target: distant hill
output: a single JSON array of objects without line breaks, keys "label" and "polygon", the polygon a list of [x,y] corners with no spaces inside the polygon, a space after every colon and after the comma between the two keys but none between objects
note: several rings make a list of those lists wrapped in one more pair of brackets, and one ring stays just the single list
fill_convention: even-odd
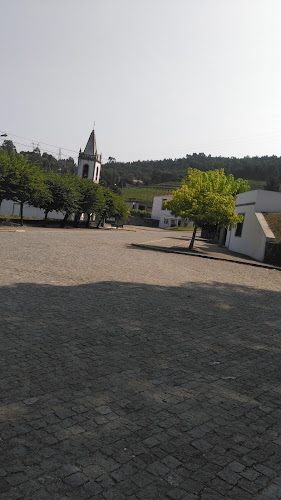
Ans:
[{"label": "distant hill", "polygon": [[237,158],[233,157],[229,158],[207,156],[203,153],[198,154],[194,153],[183,158],[175,159],[154,160],[129,162],[125,163],[117,162],[104,164],[101,173],[101,182],[105,185],[121,189],[127,186],[134,185],[136,179],[141,180],[146,187],[154,187],[161,184],[176,184],[180,185],[181,181],[187,174],[187,169],[190,167],[205,171],[224,168],[226,174],[233,174],[235,178],[241,177],[250,180],[253,189],[255,185],[261,187],[272,179],[281,182],[281,157],[274,156],[252,157]]}]

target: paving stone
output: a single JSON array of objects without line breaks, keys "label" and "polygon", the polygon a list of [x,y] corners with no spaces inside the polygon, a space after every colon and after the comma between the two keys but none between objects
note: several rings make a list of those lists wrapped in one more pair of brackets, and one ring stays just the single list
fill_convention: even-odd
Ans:
[{"label": "paving stone", "polygon": [[179,500],[183,499],[186,495],[186,491],[178,488],[175,488],[167,492],[168,497],[174,500]]},{"label": "paving stone", "polygon": [[24,482],[28,479],[26,475],[20,472],[21,473],[17,473],[13,474],[6,478],[7,482],[12,486],[15,486],[23,483]]},{"label": "paving stone", "polygon": [[92,499],[93,498],[97,497],[95,496],[102,492],[102,488],[101,485],[100,485],[94,481],[88,481],[84,486],[85,490],[91,495],[92,495]]},{"label": "paving stone", "polygon": [[[0,378],[1,397],[4,410],[4,423],[0,430],[0,489],[3,500],[31,499],[32,495],[59,500],[104,500],[106,496],[143,500],[173,498],[212,500],[261,500],[263,495],[279,495],[281,462],[281,396],[277,382],[279,375],[279,331],[280,272],[265,269],[239,265],[234,263],[209,261],[184,255],[158,253],[128,248],[132,241],[167,238],[170,242],[186,244],[186,235],[168,235],[158,231],[136,228],[132,231],[45,230],[28,228],[24,233],[2,233],[0,243],[4,266],[1,273],[1,312],[0,316],[1,346],[5,353],[2,360],[4,377]],[[82,248],[86,258],[77,258]]]},{"label": "paving stone", "polygon": [[80,473],[76,473],[65,477],[64,480],[67,484],[73,487],[81,486],[82,485],[88,481],[88,478],[84,475]]},{"label": "paving stone", "polygon": [[52,496],[45,490],[41,490],[43,489],[37,491],[31,496],[31,500],[52,500]]},{"label": "paving stone", "polygon": [[144,487],[151,483],[153,480],[153,476],[143,471],[140,471],[131,478],[140,488]]}]

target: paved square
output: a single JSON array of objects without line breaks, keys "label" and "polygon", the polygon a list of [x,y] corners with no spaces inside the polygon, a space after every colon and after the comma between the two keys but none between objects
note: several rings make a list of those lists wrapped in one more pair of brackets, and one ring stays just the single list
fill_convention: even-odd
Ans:
[{"label": "paved square", "polygon": [[55,230],[29,229],[24,232],[0,231],[1,271],[1,406],[0,499],[62,500],[105,499],[176,499],[194,500],[247,499],[270,500],[281,498],[281,331],[280,308],[281,272],[179,255],[154,252],[131,248],[129,243],[162,238],[162,231],[137,231]]}]

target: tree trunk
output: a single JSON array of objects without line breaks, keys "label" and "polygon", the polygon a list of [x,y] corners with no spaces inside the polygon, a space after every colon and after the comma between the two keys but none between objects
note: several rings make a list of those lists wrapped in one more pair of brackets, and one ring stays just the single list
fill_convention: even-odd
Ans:
[{"label": "tree trunk", "polygon": [[89,228],[90,226],[90,218],[91,214],[89,213],[88,212],[87,217],[86,228]]},{"label": "tree trunk", "polygon": [[195,238],[197,229],[197,227],[195,224],[192,237],[189,247],[189,250],[192,250],[194,245]]},{"label": "tree trunk", "polygon": [[25,203],[21,201],[20,204],[20,225],[23,226],[23,203]]},{"label": "tree trunk", "polygon": [[61,220],[60,228],[64,228],[69,215],[70,214],[66,213],[62,221]]},{"label": "tree trunk", "polygon": [[46,227],[47,223],[47,219],[49,211],[50,210],[45,210],[44,214],[45,212],[45,215],[43,225],[43,227]]},{"label": "tree trunk", "polygon": [[80,212],[77,212],[75,215],[75,226],[76,228],[79,227],[80,218],[81,216]]},{"label": "tree trunk", "polygon": [[219,237],[219,241],[218,245],[219,247],[223,247],[225,242],[226,238],[227,229],[225,228],[221,228],[220,231]]}]

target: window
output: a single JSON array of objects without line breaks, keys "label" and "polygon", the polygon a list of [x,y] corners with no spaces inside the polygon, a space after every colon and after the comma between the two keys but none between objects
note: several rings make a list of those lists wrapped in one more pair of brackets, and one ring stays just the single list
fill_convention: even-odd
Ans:
[{"label": "window", "polygon": [[89,165],[85,164],[83,167],[83,171],[82,176],[84,178],[88,178],[89,169]]},{"label": "window", "polygon": [[235,235],[237,237],[241,237],[242,233],[243,226],[245,218],[245,213],[240,213],[237,215],[243,216],[243,221],[240,223],[238,223],[236,228]]},{"label": "window", "polygon": [[168,219],[164,219],[164,224],[168,224],[169,220],[168,222]]},{"label": "window", "polygon": [[95,179],[97,182],[98,178],[99,172],[99,167],[96,168],[96,174]]},{"label": "window", "polygon": [[162,203],[161,210],[167,210],[167,208],[163,206],[165,201],[167,201],[167,199],[162,199]]}]

